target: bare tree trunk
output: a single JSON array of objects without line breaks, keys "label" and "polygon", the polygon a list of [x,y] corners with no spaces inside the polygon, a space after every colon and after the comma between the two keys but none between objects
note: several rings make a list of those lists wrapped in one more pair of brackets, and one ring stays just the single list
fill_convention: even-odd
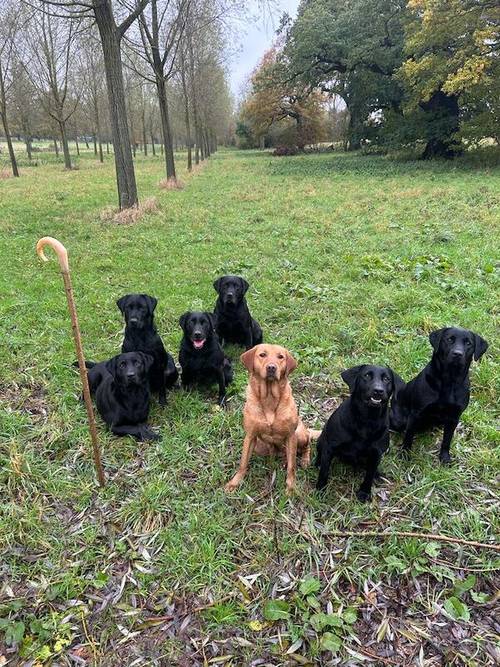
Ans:
[{"label": "bare tree trunk", "polygon": [[164,78],[157,75],[156,78],[156,82],[162,130],[167,180],[168,179],[176,179],[175,163],[169,113],[166,91],[166,87]]},{"label": "bare tree trunk", "polygon": [[3,75],[1,68],[0,69],[0,115],[2,119],[3,130],[6,138],[11,166],[14,177],[19,177],[19,172],[8,124],[6,101],[6,94]]},{"label": "bare tree trunk", "polygon": [[32,160],[32,139],[30,135],[25,135],[26,153],[27,151],[28,161],[31,162]]},{"label": "bare tree trunk", "polygon": [[106,152],[108,156],[109,154],[109,143],[110,142],[106,141]]},{"label": "bare tree trunk", "polygon": [[75,140],[77,155],[80,156],[80,152],[78,138],[78,134],[76,128],[75,130]]},{"label": "bare tree trunk", "polygon": [[65,168],[71,170],[72,168],[71,159],[70,155],[66,129],[66,124],[61,114],[57,121],[59,126],[61,137]]},{"label": "bare tree trunk", "polygon": [[115,159],[116,174],[120,209],[128,208],[138,204],[138,196],[133,161],[130,146],[130,138],[127,121],[120,46],[121,37],[114,19],[111,4],[109,0],[98,2],[94,0],[93,5],[94,12],[101,39],[102,44],[107,85],[111,127]]},{"label": "bare tree trunk", "polygon": [[93,139],[94,156],[97,156],[98,151],[97,148],[97,141],[96,132],[94,132]]},{"label": "bare tree trunk", "polygon": [[190,173],[192,170],[192,150],[191,129],[189,107],[189,101],[185,73],[185,63],[183,50],[181,47],[180,58],[180,69],[184,103],[184,108],[186,132],[187,154],[187,168]]},{"label": "bare tree trunk", "polygon": [[54,136],[53,141],[55,149],[56,157],[57,158],[59,158],[59,147],[57,141],[57,140]]},{"label": "bare tree trunk", "polygon": [[141,118],[142,122],[142,134],[143,148],[144,156],[147,156],[148,153],[147,144],[146,127],[145,108],[143,103],[142,110],[142,114]]},{"label": "bare tree trunk", "polygon": [[155,141],[153,133],[151,131],[151,138],[152,152],[153,156],[156,156]]}]

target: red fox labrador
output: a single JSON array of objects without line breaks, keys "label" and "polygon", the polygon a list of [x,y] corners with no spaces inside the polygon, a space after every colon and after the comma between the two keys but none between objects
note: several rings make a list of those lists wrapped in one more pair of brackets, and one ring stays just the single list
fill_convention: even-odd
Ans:
[{"label": "red fox labrador", "polygon": [[301,457],[301,467],[308,467],[310,460],[310,442],[319,436],[320,432],[307,429],[299,417],[288,379],[288,375],[297,367],[297,362],[286,349],[278,345],[260,344],[242,354],[240,358],[249,372],[249,379],[243,421],[246,434],[239,468],[235,475],[224,487],[227,492],[233,491],[242,481],[246,473],[253,452],[259,455],[280,454],[286,462],[287,472],[286,485],[288,494],[293,492],[295,485],[297,452]]}]

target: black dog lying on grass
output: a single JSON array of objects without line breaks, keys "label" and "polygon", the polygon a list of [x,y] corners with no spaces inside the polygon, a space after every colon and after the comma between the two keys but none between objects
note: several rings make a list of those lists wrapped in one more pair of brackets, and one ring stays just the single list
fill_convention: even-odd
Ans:
[{"label": "black dog lying on grass", "polygon": [[389,400],[396,386],[405,384],[390,368],[368,365],[360,365],[342,372],[341,377],[348,384],[351,394],[329,418],[317,442],[316,466],[320,469],[316,489],[321,490],[327,485],[331,462],[334,456],[357,469],[362,468],[366,470],[364,479],[357,493],[357,497],[362,503],[370,500],[373,481],[378,476],[378,467],[383,454],[389,447]]},{"label": "black dog lying on grass", "polygon": [[233,374],[230,360],[225,356],[214,329],[213,316],[207,312],[187,312],[180,317],[179,323],[184,333],[181,343],[179,354],[179,361],[182,368],[182,386],[186,387],[194,383],[218,383],[219,389],[218,403],[222,406],[225,402],[226,388],[233,378]]},{"label": "black dog lying on grass", "polygon": [[95,400],[98,411],[103,420],[114,434],[120,436],[130,435],[139,440],[158,440],[160,436],[155,433],[147,424],[150,406],[150,392],[148,374],[154,358],[141,352],[131,352],[118,355],[105,362],[86,362],[90,391]]},{"label": "black dog lying on grass", "polygon": [[469,403],[470,394],[469,370],[473,357],[477,361],[486,351],[488,344],[483,338],[471,331],[459,328],[444,328],[430,333],[429,339],[434,351],[430,362],[414,379],[397,391],[392,402],[390,417],[390,426],[393,431],[404,432],[403,448],[407,453],[411,449],[415,433],[438,426],[443,426],[443,437],[439,457],[442,463],[450,463],[450,444],[461,415]]},{"label": "black dog lying on grass", "polygon": [[124,316],[126,324],[125,335],[122,347],[122,353],[138,351],[151,355],[153,362],[149,371],[149,378],[151,390],[158,393],[160,405],[166,405],[166,390],[171,388],[176,382],[178,378],[178,372],[173,358],[166,350],[154,324],[154,313],[157,303],[157,299],[146,294],[129,294],[120,298],[116,303]]},{"label": "black dog lying on grass", "polygon": [[214,308],[215,328],[222,345],[226,343],[234,343],[244,345],[247,350],[258,344],[262,344],[263,338],[262,329],[256,320],[251,317],[245,297],[249,286],[248,282],[239,276],[227,275],[217,279],[213,285],[219,295]]}]

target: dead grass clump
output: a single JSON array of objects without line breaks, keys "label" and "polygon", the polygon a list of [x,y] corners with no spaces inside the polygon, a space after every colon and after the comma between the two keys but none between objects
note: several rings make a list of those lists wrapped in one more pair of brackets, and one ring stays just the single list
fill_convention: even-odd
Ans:
[{"label": "dead grass clump", "polygon": [[6,180],[13,177],[13,175],[11,171],[7,170],[0,170],[0,180]]},{"label": "dead grass clump", "polygon": [[111,222],[124,225],[137,223],[145,216],[158,212],[159,208],[155,197],[151,197],[146,199],[137,206],[134,206],[120,211],[113,207],[107,207],[100,212],[100,220],[103,222]]},{"label": "dead grass clump", "polygon": [[184,188],[184,183],[178,179],[172,178],[163,178],[159,183],[159,188],[166,190],[180,190]]}]

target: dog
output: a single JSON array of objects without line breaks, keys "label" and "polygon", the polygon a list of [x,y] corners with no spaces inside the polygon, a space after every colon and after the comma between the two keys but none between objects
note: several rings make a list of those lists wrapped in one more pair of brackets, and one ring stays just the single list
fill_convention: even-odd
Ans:
[{"label": "dog", "polygon": [[297,452],[301,457],[301,465],[306,468],[309,464],[311,440],[316,439],[320,432],[307,429],[299,417],[288,378],[289,374],[297,367],[297,363],[288,350],[278,345],[259,344],[241,355],[240,359],[249,372],[249,379],[243,416],[245,436],[239,469],[234,476],[225,486],[227,493],[232,491],[244,480],[253,451],[259,455],[280,454],[286,462],[287,471],[286,484],[288,494],[293,492],[295,485]]},{"label": "dog", "polygon": [[211,312],[185,312],[180,318],[179,322],[184,334],[180,345],[179,360],[182,370],[181,382],[184,388],[194,383],[212,383],[217,382],[219,387],[218,402],[221,407],[225,404],[227,385],[231,383],[233,378],[233,373],[230,360],[225,356],[214,329],[214,321]]},{"label": "dog", "polygon": [[151,367],[154,362],[152,357],[141,352],[120,353],[106,362],[86,362],[89,387],[101,417],[114,435],[121,436],[130,435],[139,440],[157,440],[161,438],[147,424],[150,406],[150,390],[148,376]]},{"label": "dog", "polygon": [[318,440],[317,446],[316,465],[319,469],[317,484],[317,490],[323,490],[328,481],[331,463],[334,456],[357,469],[365,468],[365,476],[356,494],[361,503],[370,500],[373,481],[378,476],[378,467],[383,454],[389,447],[389,402],[395,388],[404,385],[403,380],[388,367],[368,365],[360,365],[346,370],[341,373],[342,378],[349,387],[350,395],[330,416]]},{"label": "dog", "polygon": [[157,299],[146,294],[129,294],[120,298],[116,303],[123,315],[126,322],[125,335],[122,347],[122,353],[137,351],[144,352],[154,358],[149,373],[149,379],[152,391],[158,392],[160,405],[164,406],[166,402],[166,390],[174,386],[178,378],[178,372],[173,358],[166,350],[154,324],[154,313],[157,303]]},{"label": "dog", "polygon": [[263,334],[260,325],[251,316],[244,296],[249,288],[248,282],[239,276],[228,275],[218,278],[213,284],[214,288],[219,294],[214,308],[215,324],[216,331],[222,345],[226,343],[233,343],[244,345],[247,350],[263,342]]},{"label": "dog", "polygon": [[431,361],[415,378],[397,392],[392,402],[390,417],[391,430],[404,433],[403,451],[409,453],[416,433],[438,426],[443,426],[443,436],[439,456],[441,462],[446,465],[451,461],[450,445],[461,415],[468,405],[470,397],[469,369],[473,358],[477,361],[487,350],[488,344],[481,336],[469,330],[452,327],[447,327],[430,333],[429,338],[433,351]]}]

